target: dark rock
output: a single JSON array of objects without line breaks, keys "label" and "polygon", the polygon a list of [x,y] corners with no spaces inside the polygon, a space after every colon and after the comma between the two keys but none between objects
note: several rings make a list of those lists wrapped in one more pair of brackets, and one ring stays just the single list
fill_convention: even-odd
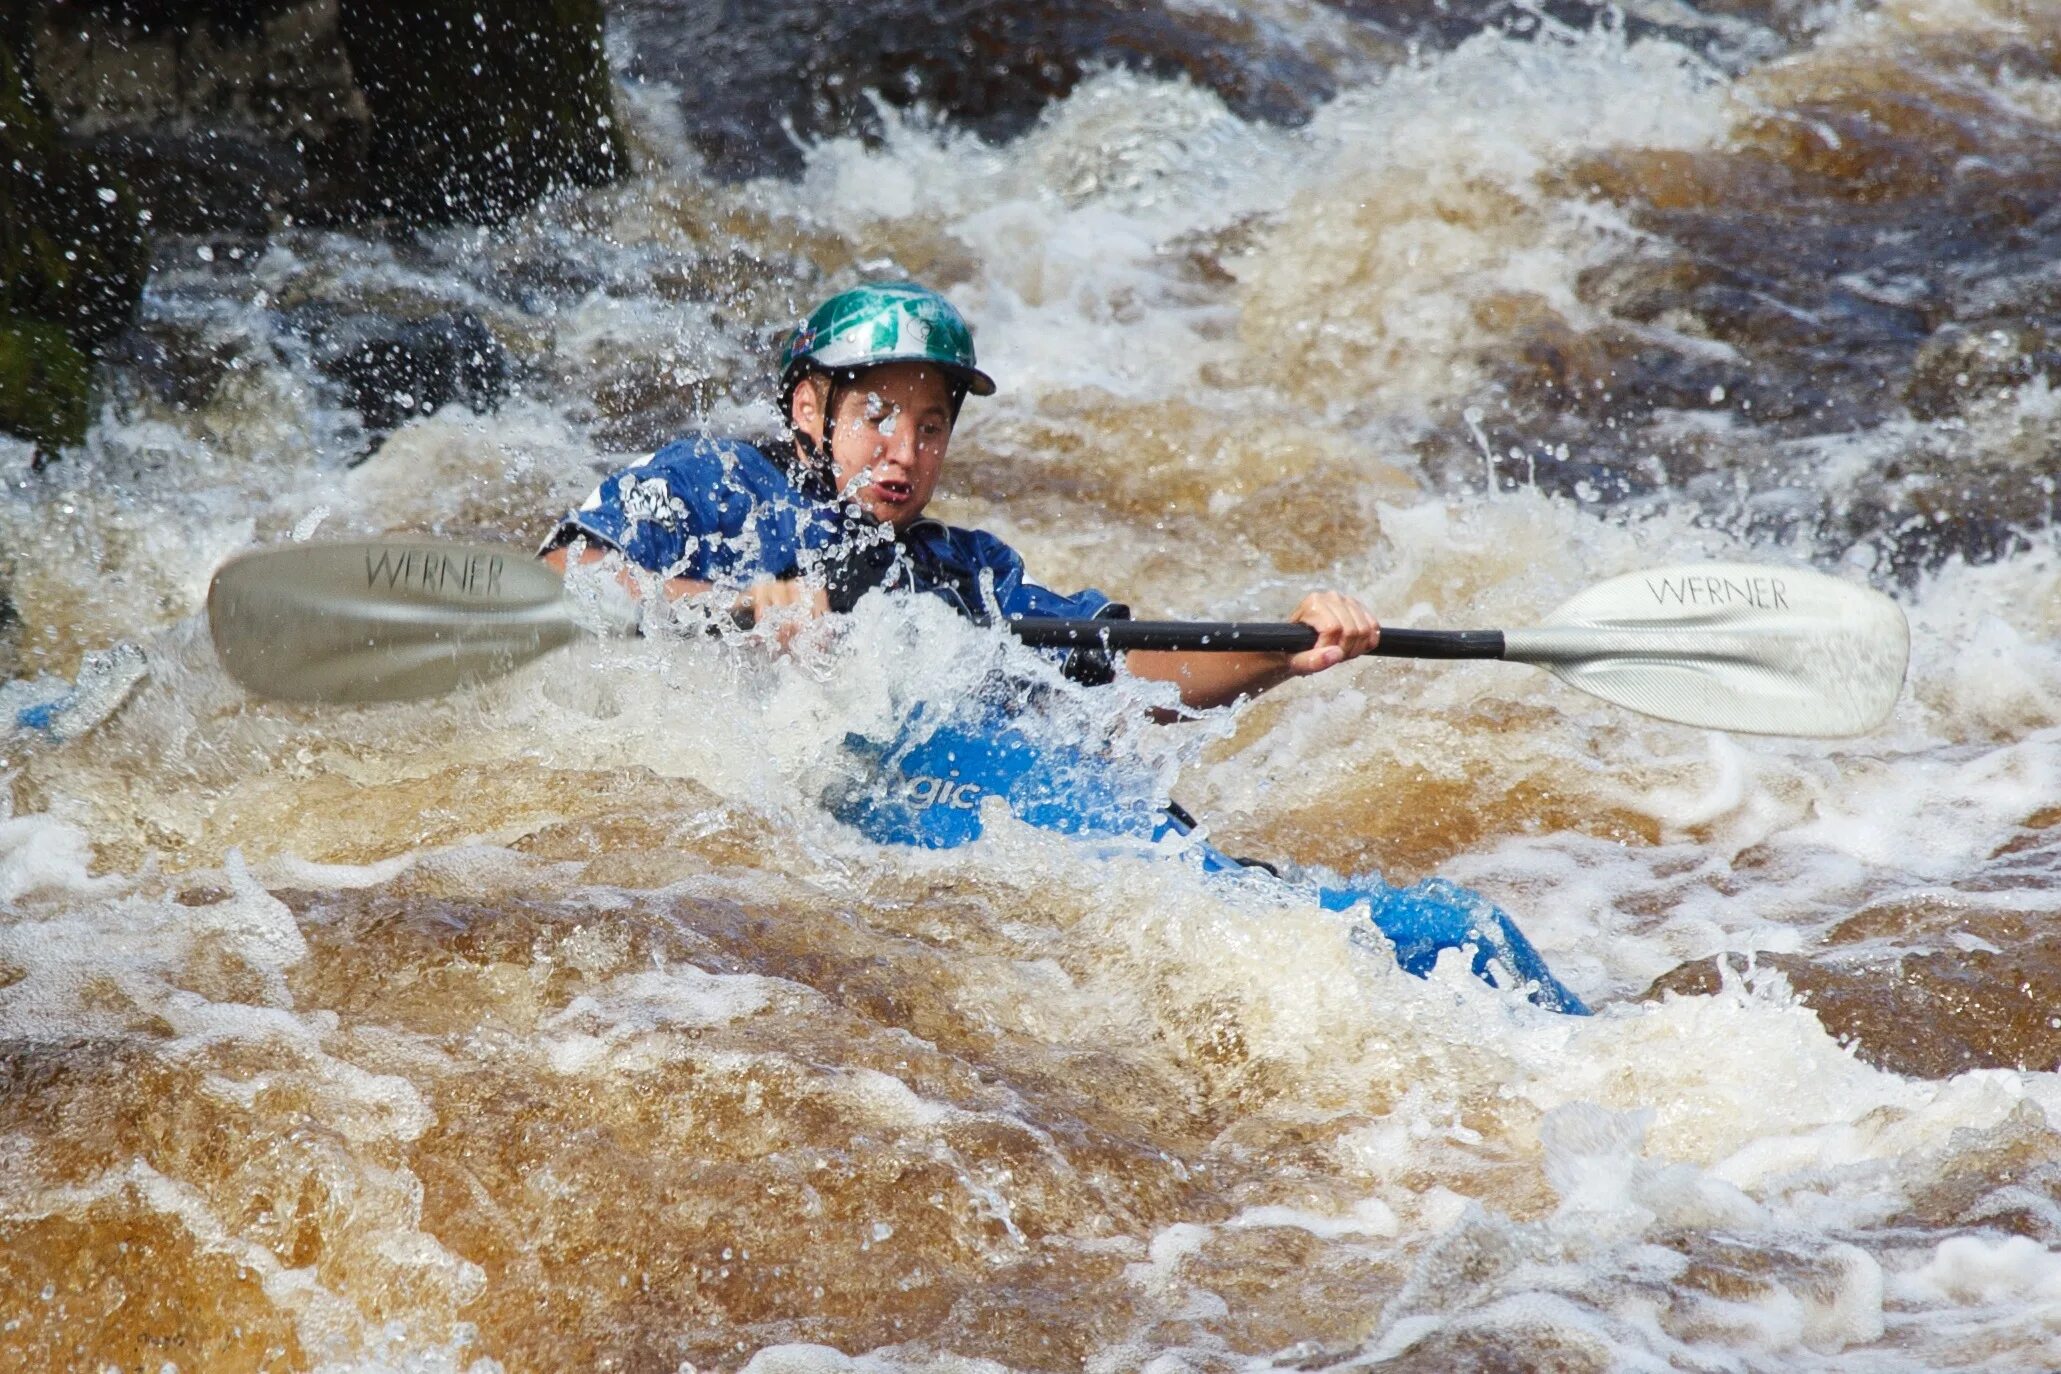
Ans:
[{"label": "dark rock", "polygon": [[343,43],[373,116],[371,214],[390,212],[412,222],[502,221],[555,188],[600,185],[620,176],[628,164],[612,114],[612,89],[603,51],[601,0],[424,0],[404,7],[364,0],[338,0]]},{"label": "dark rock", "polygon": [[156,229],[178,232],[225,230],[263,234],[278,215],[333,221],[347,218],[364,198],[373,120],[344,52],[334,0],[238,0],[223,5],[192,0],[73,0],[52,6],[37,33],[38,79],[69,139],[129,176]]},{"label": "dark rock", "polygon": [[476,412],[485,412],[507,394],[512,374],[508,353],[478,318],[470,312],[446,312],[403,321],[370,314],[346,315],[325,307],[306,307],[291,324],[310,341],[315,368],[342,388],[346,403],[358,411],[366,429],[376,441],[414,415],[427,414],[452,401],[462,401]]},{"label": "dark rock", "polygon": [[[1623,9],[1607,0],[1328,0],[1330,6],[1413,44],[1448,49],[1488,30],[1521,39],[1535,35],[1547,26],[1578,31],[1607,26],[1621,31],[1632,41],[1656,39],[1714,56],[1722,53],[1716,41],[1720,26],[1695,22],[1699,16],[1683,7],[1683,23],[1663,23]],[[1775,9],[1782,1],[1763,2],[1755,8]],[[1711,0],[1702,0],[1697,9],[1711,11]]]},{"label": "dark rock", "polygon": [[82,441],[87,425],[92,363],[60,326],[13,316],[0,316],[0,429],[36,441],[34,466],[39,469],[54,457],[58,448]]},{"label": "dark rock", "polygon": [[304,160],[278,143],[216,130],[173,132],[122,129],[92,142],[97,155],[121,170],[150,214],[153,229],[178,233],[226,231],[242,235],[264,235],[278,213],[294,213],[306,220],[322,220],[325,197],[316,191]]},{"label": "dark rock", "polygon": [[[862,5],[809,0],[610,0],[610,24],[632,52],[626,74],[676,86],[691,136],[718,174],[736,177],[796,171],[803,143],[843,134],[878,135],[877,101],[896,108],[925,107],[991,141],[1013,137],[1096,68],[1114,67],[1188,81],[1217,93],[1240,118],[1299,124],[1336,92],[1341,79],[1407,59],[1413,48],[1449,48],[1487,30],[1522,39],[1550,27],[1615,28],[1634,40],[1653,38],[1691,48],[1734,69],[1746,48],[1764,57],[1784,44],[1778,28],[1709,21],[1684,8],[1682,24],[1657,23],[1603,0],[1325,0],[1349,21],[1313,38],[1320,26],[1283,22],[1230,5],[1196,5],[1173,0],[878,0]],[[1803,7],[1802,0],[1733,0],[1753,19]]]},{"label": "dark rock", "polygon": [[145,396],[179,411],[196,411],[208,405],[242,350],[238,344],[208,337],[204,329],[165,319],[144,319],[113,342],[107,354],[119,390],[133,396]]},{"label": "dark rock", "polygon": [[55,0],[23,10],[37,50],[38,76],[66,138],[130,177],[159,229],[263,233],[280,217],[334,224],[373,218],[419,223],[505,219],[556,187],[600,184],[626,167],[613,119],[598,0],[468,0],[393,6],[362,0]]}]

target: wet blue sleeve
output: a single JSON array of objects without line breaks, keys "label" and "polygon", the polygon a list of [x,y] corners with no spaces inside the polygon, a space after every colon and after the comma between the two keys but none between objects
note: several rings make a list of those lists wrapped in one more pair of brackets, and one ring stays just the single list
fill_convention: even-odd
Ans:
[{"label": "wet blue sleeve", "polygon": [[[761,556],[772,554],[783,541],[778,531],[755,528],[765,522],[754,493],[734,473],[737,455],[722,445],[695,439],[668,446],[642,464],[610,475],[559,527],[558,543],[580,534],[619,550],[629,562],[663,576],[718,582],[740,573],[748,579],[755,573]],[[740,538],[748,525],[754,526],[752,539]]]},{"label": "wet blue sleeve", "polygon": [[1028,580],[1021,555],[985,530],[968,531],[973,559],[979,570],[992,575],[995,598],[1003,616],[1061,617],[1094,618],[1113,604],[1110,598],[1099,590],[1087,589],[1067,596]]}]

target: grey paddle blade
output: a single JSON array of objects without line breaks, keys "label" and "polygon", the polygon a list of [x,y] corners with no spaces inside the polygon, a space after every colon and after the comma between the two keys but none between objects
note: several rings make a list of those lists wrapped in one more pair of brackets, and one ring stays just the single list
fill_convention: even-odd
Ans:
[{"label": "grey paddle blade", "polygon": [[510,547],[426,541],[385,540],[291,545],[244,554],[219,569],[209,590],[208,615],[217,653],[232,677],[256,695],[294,700],[351,704],[429,697],[507,672],[584,633],[570,611],[559,574]]},{"label": "grey paddle blade", "polygon": [[1572,687],[1639,712],[1686,724],[1741,732],[1829,737],[1865,734],[1885,722],[1901,690],[1909,654],[1909,630],[1902,609],[1881,593],[1807,570],[1715,562],[1630,574],[1596,585],[1562,605],[1537,628],[1507,631],[1504,658],[1545,667]]}]

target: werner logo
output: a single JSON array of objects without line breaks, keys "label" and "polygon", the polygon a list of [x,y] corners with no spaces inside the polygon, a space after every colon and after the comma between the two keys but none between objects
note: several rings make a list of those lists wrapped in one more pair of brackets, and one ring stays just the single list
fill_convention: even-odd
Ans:
[{"label": "werner logo", "polygon": [[1708,574],[1689,574],[1678,576],[1644,579],[1657,604],[1719,608],[1735,605],[1743,605],[1762,610],[1789,610],[1785,582],[1779,577],[1760,575],[1745,578]]},{"label": "werner logo", "polygon": [[979,784],[972,782],[955,782],[949,779],[935,776],[917,776],[910,779],[909,799],[918,809],[928,809],[937,806],[966,810],[978,809],[983,789]]},{"label": "werner logo", "polygon": [[411,588],[428,592],[489,597],[500,592],[504,560],[500,555],[479,554],[456,557],[433,550],[417,549],[405,551],[381,549],[366,552],[366,587]]}]

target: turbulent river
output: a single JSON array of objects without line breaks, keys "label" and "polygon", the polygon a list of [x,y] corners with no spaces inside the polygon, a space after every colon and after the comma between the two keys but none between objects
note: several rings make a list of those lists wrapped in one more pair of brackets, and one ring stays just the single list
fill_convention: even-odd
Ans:
[{"label": "turbulent river", "polygon": [[[796,172],[718,170],[697,148],[682,91],[639,65],[648,13],[609,34],[637,174],[493,229],[161,239],[138,330],[183,361],[133,349],[84,448],[43,469],[0,440],[13,673],[0,870],[0,1366],[21,1370],[624,1371],[1451,1369],[1931,1370],[2061,1367],[2061,844],[2061,556],[2051,527],[2061,460],[2061,10],[2041,0],[1498,6],[1492,24],[1384,22],[1382,5],[1190,3],[1167,12],[1268,72],[1288,54],[1326,88],[1284,114],[1145,65],[1094,71],[1017,130],[978,129],[881,102],[866,137],[795,133]],[[874,847],[824,813],[846,734],[974,688],[1009,648],[920,607],[879,605],[787,658],[687,635],[583,645],[441,701],[348,710],[256,702],[215,663],[200,605],[213,568],[252,545],[399,532],[532,544],[605,473],[686,428],[763,432],[772,341],[812,300],[885,271],[940,285],[970,317],[1001,394],[967,406],[937,509],[1016,543],[1043,582],[1104,588],[1146,614],[1279,617],[1312,585],[1352,588],[1394,625],[1521,626],[1604,576],[1703,557],[1814,566],[1888,591],[1911,618],[1911,676],[1885,729],[1832,743],[1714,734],[1630,716],[1521,667],[1362,661],[1198,724],[1145,727],[1143,690],[1122,685],[1060,703],[1068,731],[1108,731],[1234,851],[1403,881],[1444,874],[1499,901],[1599,1015],[1550,1015],[1449,968],[1413,980],[1359,920],[1212,881],[1136,847],[1112,854],[997,817],[980,844],[941,853]],[[316,368],[310,323],[360,313],[475,318],[506,357],[507,394],[492,408],[398,397],[378,421]],[[83,700],[36,712],[74,677]]]}]

